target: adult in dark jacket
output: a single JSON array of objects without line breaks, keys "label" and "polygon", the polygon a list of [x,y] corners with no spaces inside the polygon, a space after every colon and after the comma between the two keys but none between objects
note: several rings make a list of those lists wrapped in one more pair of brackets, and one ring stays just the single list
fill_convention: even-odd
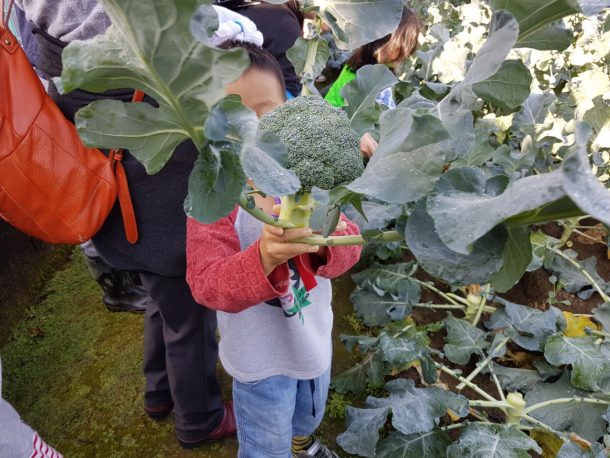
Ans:
[{"label": "adult in dark jacket", "polygon": [[276,58],[282,70],[287,91],[295,98],[301,93],[301,84],[293,66],[286,55],[286,51],[293,46],[297,38],[302,35],[304,17],[299,13],[299,3],[293,0],[281,5],[275,5],[263,2],[243,0],[216,0],[215,3],[235,11],[252,20],[263,35],[264,39],[263,48],[268,51]]},{"label": "adult in dark jacket", "polygon": [[[155,303],[146,310],[144,332],[145,409],[152,418],[161,419],[173,411],[177,438],[184,447],[196,445],[207,439],[224,437],[235,432],[232,404],[222,402],[216,373],[217,349],[215,312],[199,305],[194,300],[185,279],[186,260],[185,256],[186,216],[182,207],[187,193],[188,178],[198,152],[191,142],[181,144],[163,171],[150,177],[142,166],[129,152],[124,155],[123,163],[126,171],[139,229],[140,240],[132,246],[126,240],[119,208],[115,206],[101,230],[92,240],[100,255],[114,268],[140,273],[143,286]],[[36,0],[16,0],[33,24],[39,51],[38,69],[49,79],[60,75],[62,68],[61,53],[68,41],[91,38],[104,32],[110,21],[96,0],[51,0],[44,2]],[[51,82],[49,92],[67,118],[72,121],[77,110],[98,99],[108,98],[130,102],[133,90],[114,90],[101,95],[80,90],[62,96]]]}]

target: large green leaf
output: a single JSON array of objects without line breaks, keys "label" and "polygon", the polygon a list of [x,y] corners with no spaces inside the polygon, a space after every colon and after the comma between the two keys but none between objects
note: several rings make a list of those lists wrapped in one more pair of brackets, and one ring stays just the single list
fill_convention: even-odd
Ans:
[{"label": "large green leaf", "polygon": [[[494,10],[498,10],[503,9],[511,12],[519,22],[520,33],[519,34],[519,44],[529,43],[530,44],[536,44],[536,42],[531,43],[537,32],[555,21],[569,15],[577,13],[580,9],[576,0],[491,0],[490,3]],[[552,47],[547,42],[545,47],[536,49],[560,49],[560,46]],[[557,45],[562,44],[560,40]]]},{"label": "large green leaf", "polygon": [[[546,252],[544,267],[557,276],[563,288],[568,292],[573,294],[577,293],[580,298],[586,300],[590,298],[595,291],[592,286],[591,279],[597,283],[602,289],[608,289],[608,285],[600,276],[597,271],[597,258],[593,256],[583,260],[578,260],[577,262],[587,275],[563,257],[558,256],[553,252]],[[574,260],[578,258],[578,253],[570,249],[562,251],[566,256]],[[582,288],[589,288],[584,290]]]},{"label": "large green leaf", "polygon": [[522,227],[508,227],[508,240],[503,253],[503,264],[501,270],[491,279],[491,283],[495,290],[499,292],[505,292],[512,288],[521,278],[526,271],[532,260],[532,247],[530,237],[531,232],[529,227],[526,226]]},{"label": "large green leaf", "polygon": [[493,362],[489,365],[497,376],[503,389],[509,392],[515,391],[528,392],[537,383],[543,380],[539,372],[534,370],[506,367]]},{"label": "large green leaf", "polygon": [[[552,405],[535,410],[530,413],[531,416],[558,431],[566,431],[573,432],[590,441],[596,441],[605,433],[606,424],[602,417],[608,406],[575,402],[558,405]],[[526,393],[525,399],[528,406],[560,398],[588,398],[595,397],[590,393],[577,389],[570,382],[570,375],[566,372],[559,380],[553,383],[539,383]]]},{"label": "large green leaf", "polygon": [[[294,44],[286,53],[286,55],[295,68],[296,73],[299,77],[302,84],[308,84],[313,83],[316,78],[321,74],[325,67],[329,56],[329,49],[328,42],[319,36],[306,39],[299,36]],[[308,62],[308,52],[315,52],[315,57],[312,62]],[[310,51],[311,47],[314,50]]]},{"label": "large green leaf", "polygon": [[184,205],[186,214],[204,223],[211,223],[230,212],[234,209],[242,191],[246,178],[240,164],[239,154],[228,144],[217,146],[211,144],[199,156],[190,175],[188,187],[189,192]]},{"label": "large green leaf", "polygon": [[380,338],[379,347],[382,353],[384,361],[395,366],[399,366],[425,358],[430,354],[430,349],[428,348],[429,340],[422,332],[412,336],[402,337],[395,337],[382,333]]},{"label": "large green leaf", "polygon": [[229,95],[217,104],[212,110],[205,125],[205,134],[208,141],[218,145],[227,142],[231,142],[233,146],[239,149],[242,168],[247,177],[252,179],[256,188],[272,196],[281,196],[294,194],[300,189],[301,185],[295,173],[283,167],[287,160],[287,151],[280,138],[271,133],[259,130],[259,121],[255,112],[244,106],[238,95]]},{"label": "large green leaf", "polygon": [[388,414],[390,409],[386,407],[375,409],[360,409],[349,406],[346,408],[347,426],[347,430],[339,435],[336,440],[339,445],[347,452],[353,454],[366,457],[375,457],[375,451],[376,445],[379,440],[379,429],[386,423]]},{"label": "large green leaf", "polygon": [[610,303],[605,303],[598,306],[597,308],[593,309],[593,313],[596,320],[601,324],[603,328],[606,332],[610,332]]},{"label": "large green leaf", "polygon": [[608,454],[601,444],[597,443],[591,444],[590,450],[585,450],[580,446],[573,442],[566,442],[561,448],[557,454],[556,458],[607,458]]},{"label": "large green leaf", "polygon": [[338,39],[338,45],[352,50],[392,33],[400,23],[403,5],[402,0],[328,0],[324,1],[306,0],[302,2],[305,6],[314,5],[318,7],[320,15],[332,29]]},{"label": "large green leaf", "polygon": [[550,307],[547,311],[542,311],[534,308],[512,303],[496,296],[495,301],[504,305],[503,309],[499,308],[490,318],[485,324],[489,329],[504,329],[511,337],[514,343],[528,350],[535,351],[541,350],[549,337],[563,327],[565,323],[563,316],[560,310],[555,307]]},{"label": "large green leaf", "polygon": [[444,244],[437,234],[434,222],[423,206],[419,205],[408,219],[405,234],[405,238],[410,249],[423,269],[430,274],[454,286],[461,286],[474,283],[483,284],[488,282],[502,267],[504,247],[507,239],[507,233],[505,229],[499,226],[475,242],[471,254],[462,254],[451,250]]},{"label": "large green leaf", "polygon": [[401,319],[410,314],[411,310],[411,300],[397,299],[387,294],[381,296],[367,289],[358,289],[351,294],[350,298],[353,304],[356,314],[363,319],[364,323],[368,326],[378,326],[385,325],[393,319]]},{"label": "large green leaf", "polygon": [[571,30],[564,28],[553,23],[545,26],[535,31],[528,36],[518,40],[517,47],[526,48],[531,48],[539,50],[552,50],[563,51],[573,43],[574,39],[574,35]]},{"label": "large green leaf", "polygon": [[416,201],[430,192],[443,171],[443,166],[448,145],[448,133],[438,118],[426,114],[420,115],[407,108],[397,108],[383,113],[380,120],[381,136],[379,146],[362,175],[347,186],[351,191],[374,197],[385,202],[400,204]]},{"label": "large green leaf", "polygon": [[518,429],[513,427],[507,427],[472,424],[467,426],[463,431],[460,440],[450,445],[447,451],[447,458],[530,458],[529,449],[538,453],[542,453],[536,442]]},{"label": "large green leaf", "polygon": [[404,434],[424,433],[432,430],[437,424],[440,418],[446,414],[449,409],[459,416],[464,417],[468,415],[469,408],[468,399],[463,396],[446,391],[440,388],[416,388],[413,380],[407,379],[396,379],[387,383],[386,388],[390,395],[386,398],[367,397],[366,404],[375,410],[388,407],[392,414],[392,426]]},{"label": "large green leaf", "polygon": [[443,350],[450,361],[457,364],[467,365],[473,353],[479,356],[484,356],[483,350],[489,347],[489,343],[486,339],[487,333],[474,326],[468,321],[450,316],[444,320],[447,333],[446,343]]},{"label": "large green leaf", "polygon": [[510,13],[501,11],[494,14],[489,25],[489,34],[488,38],[475,57],[463,81],[455,85],[449,93],[432,111],[437,114],[450,134],[452,141],[451,145],[457,157],[465,157],[471,150],[475,136],[473,127],[474,119],[471,111],[476,101],[476,96],[472,91],[472,86],[493,76],[499,69],[516,42],[519,31],[518,23]]},{"label": "large green leaf", "polygon": [[367,386],[382,386],[384,382],[384,365],[381,356],[375,352],[371,352],[365,356],[362,361],[333,378],[332,383],[333,389],[339,393],[353,393],[358,394],[364,392]]},{"label": "large green leaf", "polygon": [[344,86],[341,92],[346,102],[345,110],[350,120],[353,129],[362,134],[375,128],[375,124],[378,122],[381,111],[376,101],[378,96],[381,91],[392,86],[398,82],[396,76],[390,71],[386,65],[376,64],[378,65],[366,65],[358,70],[356,79]]},{"label": "large green leaf", "polygon": [[446,455],[446,450],[451,441],[450,437],[443,431],[439,429],[434,429],[428,432],[420,434],[405,435],[399,432],[393,431],[387,437],[378,443],[376,457],[379,458],[393,458],[397,457],[406,458],[443,457]]},{"label": "large green leaf", "polygon": [[79,88],[94,92],[123,88],[141,89],[158,103],[158,109],[146,104],[135,104],[123,107],[120,103],[96,102],[87,110],[76,115],[76,124],[86,144],[105,147],[127,147],[143,163],[149,173],[157,173],[170,158],[177,144],[190,138],[200,151],[204,151],[205,141],[203,125],[210,108],[224,96],[224,86],[239,77],[249,63],[244,50],[226,51],[208,47],[196,40],[189,29],[191,17],[201,2],[194,0],[175,2],[168,0],[145,0],[134,2],[127,0],[100,0],[112,23],[105,33],[87,41],[74,41],[63,51],[63,67],[61,85],[66,92]]},{"label": "large green leaf", "polygon": [[412,276],[417,271],[417,264],[413,262],[400,263],[387,265],[376,263],[370,267],[362,271],[352,275],[352,279],[361,287],[374,290],[379,295],[389,294],[407,302],[413,304],[419,302],[421,291],[421,285],[417,282],[413,281]]},{"label": "large green leaf", "polygon": [[588,141],[591,136],[591,127],[584,123],[579,123],[576,130],[576,151],[564,161],[562,168],[562,185],[568,195],[580,209],[606,224],[610,224],[610,191],[601,183],[597,179],[592,173],[587,154],[587,147]]},{"label": "large green leaf", "polygon": [[474,84],[472,88],[475,94],[495,106],[507,111],[513,110],[523,104],[530,94],[530,86],[532,81],[532,77],[528,68],[519,60],[508,60],[503,62],[501,67],[495,74],[483,81]]},{"label": "large green leaf", "polygon": [[573,369],[571,379],[573,385],[578,388],[591,391],[610,390],[610,341],[598,345],[596,336],[589,336],[572,338],[557,334],[547,340],[544,350],[546,360],[553,365],[560,365],[571,364]]},{"label": "large green leaf", "polygon": [[[557,200],[564,196],[560,172],[554,172],[526,177],[511,183],[504,192],[496,196],[490,194],[486,188],[487,182],[484,170],[476,168],[458,168],[449,171],[439,180],[433,192],[427,199],[427,207],[440,237],[450,249],[465,254],[470,252],[471,244],[487,233],[499,224],[513,216],[536,209],[546,204]],[[460,230],[456,231],[457,226]]]}]

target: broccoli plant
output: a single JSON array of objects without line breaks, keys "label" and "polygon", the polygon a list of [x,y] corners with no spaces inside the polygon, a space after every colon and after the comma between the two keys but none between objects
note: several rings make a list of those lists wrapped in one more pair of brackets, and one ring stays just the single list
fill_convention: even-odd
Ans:
[{"label": "broccoli plant", "polygon": [[307,227],[316,201],[311,194],[312,188],[316,187],[325,190],[331,190],[341,184],[348,183],[360,176],[364,170],[362,157],[359,151],[359,136],[352,128],[344,111],[334,108],[318,96],[303,96],[287,102],[261,118],[259,127],[280,137],[287,149],[287,168],[293,171],[300,180],[301,188],[297,193],[281,197],[281,211],[279,217],[280,223],[289,223],[297,227]]}]

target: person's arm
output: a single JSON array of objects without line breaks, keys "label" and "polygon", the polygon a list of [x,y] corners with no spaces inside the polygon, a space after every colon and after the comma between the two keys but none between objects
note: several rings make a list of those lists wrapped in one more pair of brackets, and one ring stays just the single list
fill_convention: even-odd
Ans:
[{"label": "person's arm", "polygon": [[213,309],[236,313],[249,307],[282,295],[288,286],[289,282],[287,266],[280,266],[267,276],[264,272],[259,251],[260,242],[258,241],[242,252],[238,236],[234,228],[233,223],[237,210],[213,224],[206,225],[189,218],[187,224],[187,280],[196,301]]}]

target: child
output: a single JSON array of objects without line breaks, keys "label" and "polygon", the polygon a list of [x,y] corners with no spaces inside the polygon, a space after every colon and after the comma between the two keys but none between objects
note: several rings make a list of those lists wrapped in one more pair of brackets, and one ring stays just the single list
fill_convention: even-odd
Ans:
[{"label": "child", "polygon": [[[331,285],[329,280],[347,271],[359,259],[360,247],[320,247],[292,242],[312,234],[309,228],[283,229],[265,225],[238,207],[228,216],[207,226],[189,218],[187,225],[187,279],[196,301],[218,311],[218,323],[220,335],[220,358],[226,371],[234,377],[233,396],[238,433],[240,458],[285,457],[337,457],[312,435],[322,420],[329,384],[332,346],[331,335],[333,316],[331,306]],[[252,67],[237,81],[227,87],[227,92],[239,94],[245,104],[261,115],[282,103],[284,91],[279,67],[270,55],[259,49],[257,56],[265,56],[266,68]],[[255,196],[256,204],[267,213],[278,213],[275,198]],[[343,218],[337,226],[337,235],[357,234],[357,226]]]}]

